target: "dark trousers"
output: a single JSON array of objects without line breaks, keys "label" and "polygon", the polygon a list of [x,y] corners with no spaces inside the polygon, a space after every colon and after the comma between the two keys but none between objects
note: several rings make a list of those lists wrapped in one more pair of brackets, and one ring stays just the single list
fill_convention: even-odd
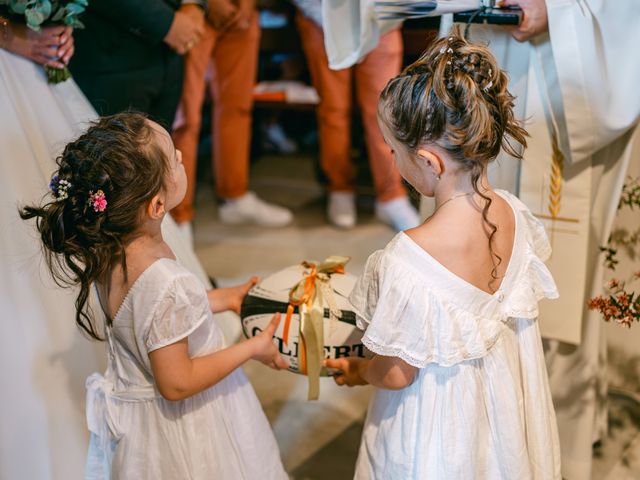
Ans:
[{"label": "dark trousers", "polygon": [[183,58],[168,50],[160,62],[144,69],[115,72],[94,72],[86,71],[74,72],[74,79],[97,111],[99,115],[110,115],[132,109],[148,114],[150,118],[157,122],[170,132],[181,95],[183,78]]}]

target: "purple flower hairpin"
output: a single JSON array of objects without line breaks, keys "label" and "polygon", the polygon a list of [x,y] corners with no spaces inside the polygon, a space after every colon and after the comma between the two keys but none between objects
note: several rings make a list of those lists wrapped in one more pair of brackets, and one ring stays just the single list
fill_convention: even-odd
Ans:
[{"label": "purple flower hairpin", "polygon": [[53,194],[57,201],[64,200],[68,198],[68,190],[71,188],[72,184],[68,181],[64,179],[59,179],[59,176],[57,174],[52,177],[49,186]]},{"label": "purple flower hairpin", "polygon": [[95,212],[104,212],[107,206],[107,201],[104,192],[100,189],[94,193],[90,190],[89,195],[88,203],[90,207],[92,207]]}]

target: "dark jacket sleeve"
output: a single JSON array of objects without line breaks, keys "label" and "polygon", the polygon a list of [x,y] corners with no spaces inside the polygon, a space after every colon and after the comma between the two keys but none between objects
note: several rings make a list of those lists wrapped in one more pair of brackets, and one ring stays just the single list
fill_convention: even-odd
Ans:
[{"label": "dark jacket sleeve", "polygon": [[99,15],[108,19],[135,34],[154,42],[161,43],[168,32],[173,21],[175,11],[180,5],[180,1],[146,0],[91,0],[89,8]]}]

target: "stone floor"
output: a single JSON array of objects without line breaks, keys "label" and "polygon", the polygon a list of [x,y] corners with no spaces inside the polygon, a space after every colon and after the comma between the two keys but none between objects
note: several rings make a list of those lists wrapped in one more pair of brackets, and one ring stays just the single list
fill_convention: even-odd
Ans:
[{"label": "stone floor", "polygon": [[[253,275],[265,275],[305,259],[320,260],[331,254],[347,255],[352,258],[346,269],[356,275],[360,273],[369,254],[385,245],[395,235],[392,230],[376,221],[373,215],[373,199],[370,188],[362,188],[359,203],[360,216],[357,227],[347,232],[330,227],[325,221],[323,188],[315,181],[315,168],[311,158],[303,156],[274,156],[260,158],[252,167],[251,187],[264,199],[285,205],[293,210],[296,217],[295,224],[284,229],[268,230],[252,226],[230,227],[217,223],[212,191],[206,184],[198,188],[197,216],[194,222],[196,251],[208,273],[222,286],[241,282]],[[245,369],[253,384],[275,432],[286,468],[295,480],[352,479],[362,425],[370,392],[369,388],[339,388],[329,379],[322,379],[320,400],[312,402],[306,401],[306,378],[289,372],[276,372],[251,361]],[[640,479],[640,401],[613,391],[610,396],[610,434],[594,451],[593,480],[615,480]],[[239,318],[232,314],[222,314],[219,319],[229,340],[237,340],[241,334]]]}]

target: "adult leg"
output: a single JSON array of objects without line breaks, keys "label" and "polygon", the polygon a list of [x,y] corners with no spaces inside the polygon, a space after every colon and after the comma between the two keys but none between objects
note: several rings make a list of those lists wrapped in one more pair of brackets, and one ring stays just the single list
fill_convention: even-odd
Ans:
[{"label": "adult leg", "polygon": [[376,209],[376,216],[396,230],[405,230],[417,226],[420,222],[420,218],[416,210],[409,201],[390,149],[386,144],[378,125],[377,118],[379,95],[388,81],[400,73],[403,47],[400,31],[396,29],[382,36],[377,47],[363,59],[361,63],[355,66],[356,93],[362,116],[371,169],[377,196]]},{"label": "adult leg", "polygon": [[211,84],[213,103],[213,120],[212,124],[213,148],[212,157],[216,183],[216,190],[219,197],[227,199],[238,198],[247,193],[253,99],[253,88],[255,84],[257,68],[257,60],[260,34],[257,13],[254,13],[249,29],[244,30],[236,29],[224,32],[220,36],[213,53],[214,73]]},{"label": "adult leg", "polygon": [[362,117],[371,169],[378,200],[383,202],[407,195],[402,183],[401,177],[394,163],[394,159],[390,149],[386,144],[378,126],[377,119],[378,100],[381,92],[388,81],[399,74],[401,69],[403,48],[400,30],[396,29],[387,33],[381,37],[378,46],[365,57],[363,61],[355,66],[355,72],[356,94]]},{"label": "adult leg", "polygon": [[350,158],[351,112],[352,85],[351,81],[352,73],[351,69],[347,69],[335,71],[330,69],[324,43],[324,36],[321,28],[300,13],[295,17],[313,84],[320,97],[320,102],[317,108],[317,112],[320,146],[320,159],[322,167],[329,180],[329,190],[335,192],[351,192],[354,188],[355,170]]},{"label": "adult leg", "polygon": [[207,25],[203,39],[191,49],[185,58],[184,75],[181,97],[174,125],[173,138],[176,148],[182,152],[182,158],[187,177],[187,191],[182,202],[170,212],[178,224],[191,221],[193,217],[193,204],[195,192],[196,178],[197,149],[201,123],[201,114],[205,88],[205,74],[210,61],[216,38],[215,31]]},{"label": "adult leg", "polygon": [[217,41],[213,56],[214,68],[211,85],[212,96],[214,101],[212,126],[213,132],[213,163],[218,197],[224,201],[218,209],[219,219],[225,223],[253,223],[270,227],[280,227],[289,224],[293,218],[292,212],[284,208],[266,203],[248,190],[248,176],[253,99],[253,89],[255,82],[260,32],[258,22],[258,15],[254,11],[249,28],[243,30],[235,29],[222,32]]}]

